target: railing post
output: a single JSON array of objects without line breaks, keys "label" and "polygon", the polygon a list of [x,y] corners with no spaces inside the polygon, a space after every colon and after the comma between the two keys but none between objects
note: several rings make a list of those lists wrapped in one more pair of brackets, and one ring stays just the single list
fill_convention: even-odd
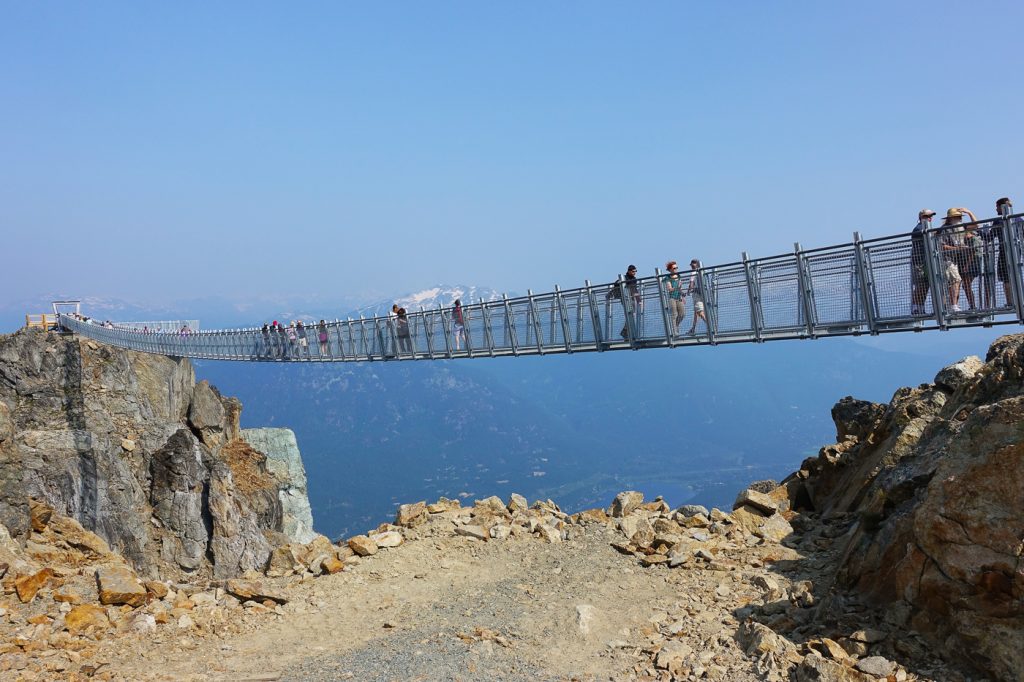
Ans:
[{"label": "railing post", "polygon": [[430,318],[430,324],[427,323],[427,316],[426,312],[422,306],[420,306],[420,316],[423,322],[423,331],[427,346],[429,358],[433,360],[435,356],[433,344],[433,317]]},{"label": "railing post", "polygon": [[1004,203],[999,205],[999,212],[1001,219],[1002,236],[1004,240],[1001,245],[1002,257],[1007,261],[1005,265],[1011,284],[1011,290],[1013,294],[1013,306],[1016,313],[1018,322],[1024,324],[1024,279],[1022,279],[1022,246],[1019,240],[1019,235],[1015,234],[1014,222],[1011,218],[1011,205]]},{"label": "railing post", "polygon": [[947,329],[945,308],[947,293],[945,284],[944,265],[941,252],[936,246],[936,241],[939,237],[935,230],[929,229],[923,233],[923,243],[925,251],[925,257],[926,273],[928,277],[934,314],[939,329]]},{"label": "railing post", "polygon": [[803,316],[808,335],[812,339],[816,338],[813,293],[811,280],[806,270],[806,261],[800,243],[794,243],[794,255],[796,262],[799,292],[799,299],[800,309]]},{"label": "railing post", "polygon": [[604,352],[601,329],[600,316],[590,280],[585,280],[585,283],[591,316],[595,341],[596,349],[600,352]]},{"label": "railing post", "polygon": [[557,307],[562,329],[564,346],[567,353],[571,353],[573,351],[570,337],[569,324],[567,318],[567,312],[565,308],[564,301],[559,286],[556,284],[554,289],[555,295],[555,300]]},{"label": "railing post", "polygon": [[866,261],[866,255],[859,231],[855,231],[854,236],[854,246],[859,287],[861,295],[861,301],[864,311],[865,320],[872,335],[878,335],[876,319],[873,288]]},{"label": "railing post", "polygon": [[543,354],[543,339],[542,328],[537,313],[533,291],[528,289],[528,296],[530,323],[536,336],[536,347],[539,354]]},{"label": "railing post", "polygon": [[[446,316],[445,311],[441,304],[439,304],[439,311],[442,323],[442,328],[444,333],[446,348],[446,357],[450,359],[453,357],[452,340],[451,336],[452,334],[450,323]],[[465,316],[463,316],[463,324],[465,321]]]},{"label": "railing post", "polygon": [[470,321],[470,307],[466,306],[462,306],[463,330],[463,340],[465,343],[465,348],[469,358],[474,358],[474,351],[472,343]]},{"label": "railing post", "polygon": [[750,304],[751,322],[756,342],[763,342],[762,331],[763,323],[760,305],[760,289],[756,282],[754,270],[754,266],[750,263],[747,252],[742,252],[742,260],[748,293],[748,297]]},{"label": "railing post", "polygon": [[505,318],[506,332],[513,352],[513,356],[519,356],[517,332],[515,327],[514,320],[510,305],[506,294],[502,294],[502,300],[505,313]]},{"label": "railing post", "polygon": [[491,318],[488,304],[481,298],[479,301],[484,327],[484,340],[490,357],[495,357],[495,346],[493,338],[493,332],[491,324]]},{"label": "railing post", "polygon": [[673,347],[674,343],[673,325],[669,318],[668,304],[664,288],[664,284],[662,274],[659,268],[655,268],[656,283],[658,288],[660,305],[664,326],[666,346]]}]

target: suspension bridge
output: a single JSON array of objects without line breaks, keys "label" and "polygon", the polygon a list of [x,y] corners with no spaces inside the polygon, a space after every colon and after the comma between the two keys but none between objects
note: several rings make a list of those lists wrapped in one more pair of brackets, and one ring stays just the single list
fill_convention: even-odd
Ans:
[{"label": "suspension bridge", "polygon": [[[257,362],[351,362],[456,359],[644,349],[950,329],[1024,323],[1024,214],[1004,214],[992,219],[869,239],[855,233],[851,243],[804,250],[798,243],[790,253],[723,264],[640,278],[552,291],[413,311],[401,318],[392,315],[304,324],[302,328],[200,329],[197,321],[99,323],[83,316],[76,302],[54,302],[54,312],[59,328],[108,345],[166,356]],[[677,319],[682,306],[686,317]]]}]

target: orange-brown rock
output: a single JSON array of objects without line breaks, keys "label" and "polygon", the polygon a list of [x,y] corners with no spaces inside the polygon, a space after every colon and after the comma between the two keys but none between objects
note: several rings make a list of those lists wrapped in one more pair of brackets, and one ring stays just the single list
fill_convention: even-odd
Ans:
[{"label": "orange-brown rock", "polygon": [[338,559],[336,555],[324,559],[321,565],[321,568],[324,573],[333,574],[340,572],[344,569],[344,562]]},{"label": "orange-brown rock", "polygon": [[14,582],[18,596],[22,603],[32,602],[39,590],[43,588],[55,575],[52,568],[47,567],[35,573],[16,578]]},{"label": "orange-brown rock", "polygon": [[852,514],[859,520],[850,533],[838,539],[845,547],[837,578],[840,586],[855,587],[880,607],[891,609],[890,614],[900,628],[921,632],[943,653],[971,663],[991,679],[1012,680],[1024,669],[1024,574],[1020,567],[1024,519],[1024,334],[1002,337],[991,346],[985,362],[968,358],[940,371],[933,384],[898,390],[888,406],[845,399],[832,410],[840,442],[801,464],[801,472],[784,481],[795,509],[810,507],[823,515]]},{"label": "orange-brown rock", "polygon": [[92,628],[105,629],[109,624],[109,620],[106,613],[106,610],[99,606],[91,604],[82,604],[72,608],[72,609],[65,617],[65,626],[71,634],[78,634]]},{"label": "orange-brown rock", "polygon": [[82,602],[82,597],[78,594],[72,591],[68,591],[64,592],[56,592],[52,595],[55,602],[64,602],[72,604],[78,604]]},{"label": "orange-brown rock", "polygon": [[107,605],[116,605],[127,604],[134,607],[142,606],[147,600],[147,591],[145,587],[128,568],[121,566],[106,566],[96,570],[96,576],[99,592],[100,603]]},{"label": "orange-brown rock", "polygon": [[52,516],[54,510],[43,502],[34,498],[29,498],[30,523],[33,531],[40,533],[44,531]]},{"label": "orange-brown rock", "polygon": [[272,600],[272,601],[280,604],[284,604],[288,602],[288,598],[276,591],[266,587],[259,582],[237,579],[226,581],[225,590],[239,599],[243,601],[251,600],[256,601]]},{"label": "orange-brown rock", "polygon": [[148,592],[153,595],[157,599],[161,599],[168,595],[168,587],[165,583],[158,581],[145,581],[144,585]]},{"label": "orange-brown rock", "polygon": [[412,527],[424,521],[428,515],[426,501],[421,501],[410,504],[404,504],[400,506],[396,515],[395,526]]}]

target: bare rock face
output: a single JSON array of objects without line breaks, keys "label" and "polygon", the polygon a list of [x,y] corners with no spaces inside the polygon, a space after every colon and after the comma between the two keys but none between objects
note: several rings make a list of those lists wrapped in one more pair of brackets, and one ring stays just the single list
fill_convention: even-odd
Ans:
[{"label": "bare rock face", "polygon": [[279,529],[293,542],[302,544],[312,541],[316,534],[313,529],[312,513],[308,498],[306,474],[294,432],[284,428],[258,428],[241,430],[241,437],[255,449],[266,456],[265,469],[277,480],[278,496],[282,516]]},{"label": "bare rock face", "polygon": [[[898,390],[882,413],[862,406],[857,419],[836,426],[839,436],[857,436],[825,449],[785,483],[792,502],[825,513],[854,513],[859,521],[845,538],[845,556],[835,580],[845,587],[853,587],[887,610],[895,624],[927,635],[938,649],[967,660],[996,680],[1013,680],[1024,667],[1024,572],[1021,552],[1024,540],[1024,334],[999,338],[991,347],[985,363],[970,357],[940,371],[934,385]],[[799,677],[814,679],[810,669],[797,672]],[[852,413],[845,408],[838,411],[846,418]]]},{"label": "bare rock face", "polygon": [[[187,360],[135,353],[51,333],[27,330],[0,337],[0,522],[18,544],[43,527],[66,545],[98,557],[109,551],[121,555],[143,576],[173,578],[190,576],[228,577],[265,566],[271,548],[266,538],[283,531],[282,492],[306,501],[304,490],[292,490],[268,469],[265,456],[242,458],[228,456],[233,444],[240,442],[238,423],[241,406],[237,400],[223,397],[204,381],[196,386],[193,368]],[[57,525],[43,517],[52,510]]]}]

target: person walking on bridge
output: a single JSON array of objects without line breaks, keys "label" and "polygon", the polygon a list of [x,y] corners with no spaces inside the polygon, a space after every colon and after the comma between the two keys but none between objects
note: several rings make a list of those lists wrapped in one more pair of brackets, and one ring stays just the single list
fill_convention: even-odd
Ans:
[{"label": "person walking on bridge", "polygon": [[324,319],[321,319],[317,328],[320,356],[324,357],[328,355],[328,336],[327,325]]},{"label": "person walking on bridge", "polygon": [[929,289],[928,269],[929,265],[926,261],[925,250],[926,233],[931,229],[932,218],[936,213],[930,209],[921,209],[918,216],[918,222],[911,234],[911,276],[912,282],[911,305],[911,316],[918,316],[925,315],[925,302],[927,298]]},{"label": "person walking on bridge", "polygon": [[680,325],[686,314],[685,305],[685,296],[682,281],[678,273],[677,261],[669,261],[666,265],[666,269],[668,273],[666,277],[666,286],[668,297],[668,309],[670,320],[673,324],[674,334],[678,336]]},{"label": "person walking on bridge", "polygon": [[460,350],[462,341],[464,342],[465,328],[463,311],[460,299],[456,299],[452,311],[452,327],[455,346],[455,350]]},{"label": "person walking on bridge", "polygon": [[405,308],[399,308],[397,312],[396,323],[396,331],[401,353],[412,353],[412,346],[409,322]]},{"label": "person walking on bridge", "polygon": [[[638,328],[640,324],[639,317],[642,307],[642,300],[636,275],[637,269],[635,265],[630,264],[627,269],[623,284],[615,283],[609,292],[607,298],[617,298],[621,300],[624,311],[624,323],[620,333],[621,339],[630,341],[630,327],[629,320],[631,314]],[[624,286],[632,305],[632,310],[626,299],[622,299],[622,291],[620,287]]]},{"label": "person walking on bridge", "polygon": [[705,328],[709,329],[708,321],[706,315],[705,309],[706,303],[703,287],[703,282],[702,263],[697,259],[692,259],[690,263],[691,274],[686,293],[692,296],[694,309],[694,314],[691,327],[688,333],[691,336],[695,335],[698,320],[703,320],[705,324]]}]

